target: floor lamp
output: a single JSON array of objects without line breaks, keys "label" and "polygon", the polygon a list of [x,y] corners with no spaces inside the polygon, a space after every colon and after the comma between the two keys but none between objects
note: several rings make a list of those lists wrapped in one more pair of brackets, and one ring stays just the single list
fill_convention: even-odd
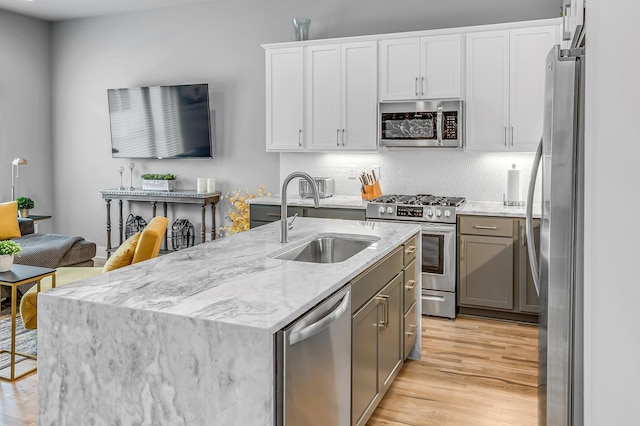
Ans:
[{"label": "floor lamp", "polygon": [[[14,181],[14,175],[17,179],[18,175],[18,169],[20,165],[27,165],[28,163],[26,159],[20,157],[16,157],[12,162],[12,174],[11,195],[11,201],[15,200]],[[13,169],[15,165],[15,176],[13,170]]]}]

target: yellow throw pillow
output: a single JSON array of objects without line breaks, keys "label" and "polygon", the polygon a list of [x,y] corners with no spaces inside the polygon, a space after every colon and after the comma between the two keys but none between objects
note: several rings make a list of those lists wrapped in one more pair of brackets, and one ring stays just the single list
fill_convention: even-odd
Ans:
[{"label": "yellow throw pillow", "polygon": [[21,237],[20,228],[19,229],[17,202],[13,200],[12,202],[0,203],[0,240],[7,240]]},{"label": "yellow throw pillow", "polygon": [[105,273],[131,264],[141,233],[140,231],[130,237],[124,242],[119,247],[108,259],[105,264],[102,271]]}]

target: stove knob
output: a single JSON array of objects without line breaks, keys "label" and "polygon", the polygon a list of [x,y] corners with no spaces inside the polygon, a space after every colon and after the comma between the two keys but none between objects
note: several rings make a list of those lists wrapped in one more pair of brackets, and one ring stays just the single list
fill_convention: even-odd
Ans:
[{"label": "stove knob", "polygon": [[381,215],[385,213],[385,208],[382,206],[380,206],[378,210]]},{"label": "stove knob", "polygon": [[440,209],[436,209],[436,217],[441,217],[442,211]]},{"label": "stove knob", "polygon": [[391,207],[387,207],[387,210],[386,210],[388,214],[393,214],[393,208]]},{"label": "stove knob", "polygon": [[451,212],[449,210],[445,210],[444,215],[445,217],[449,218],[451,216]]},{"label": "stove knob", "polygon": [[432,216],[433,214],[433,210],[431,209],[427,209],[427,214],[428,216]]}]

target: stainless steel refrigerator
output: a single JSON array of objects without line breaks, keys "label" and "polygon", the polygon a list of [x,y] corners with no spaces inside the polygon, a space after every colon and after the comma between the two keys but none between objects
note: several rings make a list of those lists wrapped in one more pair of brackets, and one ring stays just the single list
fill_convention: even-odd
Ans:
[{"label": "stainless steel refrigerator", "polygon": [[[548,55],[546,62],[544,124],[541,143],[534,161],[527,205],[527,236],[533,275],[540,298],[539,332],[539,399],[538,422],[540,426],[583,425],[583,261],[584,151],[584,48],[561,49],[557,45]],[[535,260],[532,226],[533,196],[540,159],[542,163],[542,201],[539,269]]]}]

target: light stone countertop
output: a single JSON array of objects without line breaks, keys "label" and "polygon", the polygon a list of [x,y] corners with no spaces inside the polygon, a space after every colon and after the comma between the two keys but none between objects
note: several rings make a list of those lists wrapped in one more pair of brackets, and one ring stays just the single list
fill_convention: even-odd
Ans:
[{"label": "light stone countertop", "polygon": [[[320,199],[320,207],[333,208],[337,208],[360,209],[365,210],[368,202],[363,200],[358,196],[335,195],[330,197]],[[251,204],[272,205],[281,205],[281,199],[280,195],[271,195],[273,196],[258,197],[247,201]],[[308,207],[313,207],[313,198],[301,198],[297,196],[287,196],[287,206]]]},{"label": "light stone countertop", "polygon": [[320,264],[272,259],[266,255],[287,245],[279,243],[281,225],[277,222],[229,237],[189,248],[46,292],[39,297],[72,299],[78,301],[181,316],[262,329],[273,333],[285,326],[379,260],[420,230],[418,225],[406,224],[298,218],[289,234],[289,245],[316,233],[334,233],[361,234],[381,237],[373,245],[343,262],[331,264]]},{"label": "light stone countertop", "polygon": [[[467,200],[462,207],[457,210],[457,215],[474,215],[489,216],[512,217],[524,218],[526,214],[526,207],[505,206],[502,202],[472,201]],[[540,218],[541,207],[534,205],[533,212],[533,216],[536,218]]]}]

